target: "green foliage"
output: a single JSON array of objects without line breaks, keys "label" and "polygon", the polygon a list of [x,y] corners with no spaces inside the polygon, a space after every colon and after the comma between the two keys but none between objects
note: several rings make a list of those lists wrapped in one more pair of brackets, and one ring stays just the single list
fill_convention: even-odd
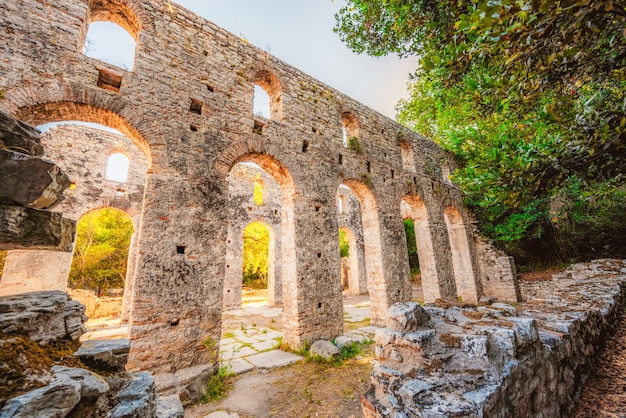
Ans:
[{"label": "green foliage", "polygon": [[342,258],[349,257],[349,242],[348,237],[346,231],[340,229],[339,232],[340,254],[341,259]]},{"label": "green foliage", "polygon": [[270,238],[268,229],[265,225],[259,222],[252,222],[245,228],[243,236],[244,240],[243,255],[243,285],[248,287],[257,288],[267,288],[268,281],[269,245]]},{"label": "green foliage", "polygon": [[[590,257],[605,253],[593,245],[594,251],[586,254],[557,248],[563,246],[569,249],[583,234],[583,242],[593,242],[592,233],[607,237],[609,248],[622,252],[618,235],[603,235],[620,218],[624,222],[624,210],[612,216],[589,203],[602,189],[602,199],[617,199],[608,206],[619,205],[626,164],[626,15],[625,2],[577,0],[561,2],[551,0],[527,1],[479,0],[455,2],[434,2],[422,0],[350,0],[337,16],[336,32],[354,51],[378,55],[391,53],[420,56],[420,65],[413,79],[410,98],[400,103],[398,119],[404,124],[431,137],[457,156],[463,165],[454,174],[454,180],[466,193],[466,202],[474,211],[481,224],[481,229],[502,246],[522,257]],[[555,225],[550,216],[552,209],[565,195],[571,204],[567,226]],[[581,207],[592,212],[578,213]],[[586,231],[577,227],[581,224],[587,225]]]},{"label": "green foliage", "polygon": [[403,220],[404,225],[406,241],[408,250],[410,270],[412,275],[419,272],[419,261],[418,257],[415,230],[414,220],[410,219]]},{"label": "green foliage", "polygon": [[361,145],[358,137],[353,136],[348,138],[347,144],[347,148],[348,148],[358,153],[361,153],[362,151]]},{"label": "green foliage", "polygon": [[202,399],[202,403],[207,403],[221,400],[232,387],[232,378],[234,374],[231,370],[230,364],[225,366],[220,366],[217,373],[210,377],[206,387],[205,393]]},{"label": "green foliage", "polygon": [[69,278],[70,286],[74,288],[89,288],[97,290],[99,294],[106,292],[110,288],[116,288],[123,287],[126,274],[127,263],[130,238],[133,232],[133,223],[123,212],[115,209],[106,208],[86,214],[78,223],[76,228],[77,238]]}]

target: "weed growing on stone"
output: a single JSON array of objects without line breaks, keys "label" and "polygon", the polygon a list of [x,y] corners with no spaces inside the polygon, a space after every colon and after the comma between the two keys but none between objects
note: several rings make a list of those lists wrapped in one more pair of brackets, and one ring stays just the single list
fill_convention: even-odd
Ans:
[{"label": "weed growing on stone", "polygon": [[220,366],[219,371],[210,378],[207,384],[206,391],[202,399],[202,403],[207,403],[221,400],[232,387],[232,378],[234,374],[231,370],[231,364],[223,366]]},{"label": "weed growing on stone", "polygon": [[234,339],[236,337],[234,333],[230,331],[226,332],[223,336],[223,338],[228,339],[226,338],[230,338]]}]

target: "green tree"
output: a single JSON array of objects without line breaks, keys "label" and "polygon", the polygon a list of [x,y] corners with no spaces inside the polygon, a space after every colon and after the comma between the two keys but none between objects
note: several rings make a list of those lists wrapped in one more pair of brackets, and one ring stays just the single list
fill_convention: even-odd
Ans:
[{"label": "green tree", "polygon": [[349,245],[349,241],[348,237],[347,232],[341,229],[339,231],[340,257],[343,258],[349,257],[349,252],[350,250]]},{"label": "green tree", "polygon": [[86,214],[78,223],[76,229],[77,235],[75,248],[69,278],[70,286],[74,288],[90,288],[96,290],[100,294],[111,288],[123,287],[126,274],[130,238],[133,232],[133,224],[126,214],[116,209],[105,208]]},{"label": "green tree", "polygon": [[623,1],[515,1],[481,0],[448,2],[393,0],[386,1],[350,0],[337,16],[336,31],[353,50],[376,55],[395,53],[402,55],[420,55],[420,65],[413,77],[410,98],[399,105],[399,121],[431,137],[457,156],[464,165],[453,177],[464,191],[485,232],[509,250],[522,254],[539,242],[550,242],[538,253],[568,257],[551,244],[573,238],[549,214],[564,190],[569,190],[568,199],[577,207],[585,206],[584,201],[601,189],[604,196],[618,196],[626,167],[626,72],[626,14]]},{"label": "green tree", "polygon": [[244,286],[255,288],[267,288],[268,282],[269,250],[270,235],[267,227],[262,222],[252,222],[244,229],[243,238],[243,259],[242,263],[243,275],[242,280]]}]

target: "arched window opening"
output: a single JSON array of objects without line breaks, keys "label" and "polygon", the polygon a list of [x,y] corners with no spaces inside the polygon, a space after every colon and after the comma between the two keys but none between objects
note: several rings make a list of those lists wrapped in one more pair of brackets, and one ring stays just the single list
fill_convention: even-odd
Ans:
[{"label": "arched window opening", "polygon": [[416,170],[414,158],[413,151],[412,147],[408,140],[401,138],[399,145],[400,145],[402,164],[404,169],[413,172],[417,171]]},{"label": "arched window opening", "polygon": [[254,90],[253,113],[258,116],[280,122],[283,118],[282,103],[282,87],[280,82],[276,76],[271,72],[267,70],[262,70],[257,73],[254,80],[255,86]]},{"label": "arched window opening", "polygon": [[125,283],[131,237],[134,231],[133,223],[126,213],[112,208],[104,208],[90,212],[81,218],[76,227],[76,243],[69,276],[69,287],[73,289],[85,289],[94,291],[97,295],[108,294],[110,289],[124,289]]},{"label": "arched window opening", "polygon": [[351,149],[355,151],[359,152],[361,151],[360,136],[360,129],[359,124],[355,116],[352,112],[344,112],[342,115],[342,137],[344,147]]},{"label": "arched window opening", "polygon": [[119,25],[111,22],[103,21],[94,22],[89,25],[83,49],[83,53],[87,56],[97,59],[130,72],[134,66],[134,62],[136,43],[132,35]]},{"label": "arched window opening", "polygon": [[121,153],[115,153],[110,155],[108,159],[106,172],[105,177],[108,180],[126,183],[127,182],[130,162],[127,156]]},{"label": "arched window opening", "polygon": [[348,211],[348,203],[347,199],[345,195],[339,195],[337,200],[338,206],[338,213],[341,214],[346,214]]}]

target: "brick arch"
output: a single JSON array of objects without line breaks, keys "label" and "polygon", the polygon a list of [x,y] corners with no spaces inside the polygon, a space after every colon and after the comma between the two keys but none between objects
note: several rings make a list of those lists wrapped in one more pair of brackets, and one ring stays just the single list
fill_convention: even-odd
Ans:
[{"label": "brick arch", "polygon": [[124,213],[133,224],[133,232],[136,232],[137,227],[134,222],[133,217],[137,214],[135,210],[134,212],[131,207],[131,203],[124,199],[103,199],[96,202],[89,208],[84,211],[80,216],[77,221],[77,222],[89,214],[107,208],[114,209],[123,213]]},{"label": "brick arch", "polygon": [[5,103],[9,112],[16,118],[33,125],[39,125],[51,122],[74,120],[96,123],[116,129],[132,140],[145,156],[149,168],[152,168],[154,154],[147,139],[161,136],[155,128],[141,129],[141,115],[133,115],[129,101],[119,96],[73,84],[67,85],[58,84],[41,87],[36,89],[31,87],[20,87],[7,92]]},{"label": "brick arch", "polygon": [[87,27],[91,22],[102,21],[108,21],[117,24],[125,30],[137,41],[141,30],[153,31],[153,26],[141,3],[133,0],[91,0],[90,7],[86,21]]},{"label": "brick arch", "polygon": [[226,181],[228,174],[235,165],[240,162],[250,161],[253,159],[258,159],[265,162],[271,171],[269,171],[259,163],[259,165],[270,174],[282,185],[278,178],[286,179],[289,178],[293,182],[288,170],[276,156],[280,154],[280,150],[267,142],[250,136],[247,140],[235,142],[224,151],[221,156],[215,164],[215,172],[220,179]]}]

